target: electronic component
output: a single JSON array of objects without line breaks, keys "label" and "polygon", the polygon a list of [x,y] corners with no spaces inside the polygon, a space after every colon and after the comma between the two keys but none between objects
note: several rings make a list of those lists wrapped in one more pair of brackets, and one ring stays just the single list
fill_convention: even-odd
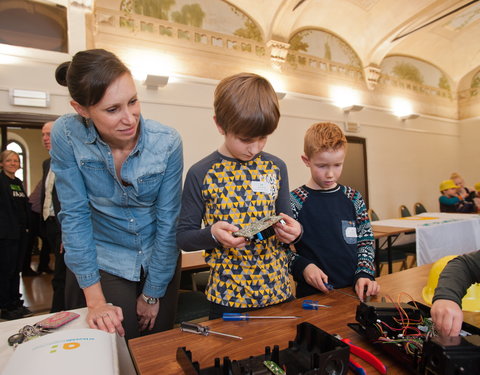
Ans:
[{"label": "electronic component", "polygon": [[286,224],[281,216],[267,216],[249,225],[244,227],[238,231],[232,233],[233,236],[238,237],[243,237],[250,241],[260,242],[274,235],[275,233],[273,225],[279,222]]},{"label": "electronic component", "polygon": [[356,319],[360,324],[350,323],[348,326],[375,344],[379,345],[386,352],[404,366],[412,373],[423,375],[450,375],[479,373],[480,367],[480,329],[463,322],[462,327],[464,336],[449,338],[442,338],[436,335],[430,315],[430,308],[415,301],[407,303],[361,303],[357,306]]},{"label": "electronic component", "polygon": [[284,370],[280,368],[280,366],[274,362],[272,361],[264,361],[264,365],[275,375],[284,375],[286,374]]}]

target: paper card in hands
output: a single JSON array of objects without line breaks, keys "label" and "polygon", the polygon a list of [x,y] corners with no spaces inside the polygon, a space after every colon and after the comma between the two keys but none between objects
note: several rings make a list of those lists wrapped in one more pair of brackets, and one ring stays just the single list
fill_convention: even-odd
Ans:
[{"label": "paper card in hands", "polygon": [[250,241],[254,240],[257,242],[261,241],[275,234],[274,229],[271,227],[278,222],[284,223],[282,216],[268,216],[261,219],[243,228],[236,232],[231,233],[236,237],[243,237]]},{"label": "paper card in hands", "polygon": [[72,312],[65,311],[61,311],[51,316],[36,323],[35,325],[47,329],[54,329],[60,327],[69,322],[79,317],[80,315],[76,313]]}]

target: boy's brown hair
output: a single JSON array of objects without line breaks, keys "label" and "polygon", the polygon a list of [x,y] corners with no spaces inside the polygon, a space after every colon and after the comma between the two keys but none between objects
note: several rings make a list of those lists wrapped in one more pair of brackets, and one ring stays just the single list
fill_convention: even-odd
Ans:
[{"label": "boy's brown hair", "polygon": [[240,73],[224,79],[219,83],[215,91],[214,100],[214,107],[217,124],[227,133],[232,133],[239,136],[251,138],[270,135],[277,127],[280,116],[278,100],[275,92],[271,84],[264,77],[251,73]]},{"label": "boy's brown hair", "polygon": [[304,153],[310,159],[315,153],[324,151],[333,150],[335,151],[343,147],[347,147],[347,140],[343,132],[336,124],[328,122],[319,123],[313,124],[307,131],[304,138]]}]

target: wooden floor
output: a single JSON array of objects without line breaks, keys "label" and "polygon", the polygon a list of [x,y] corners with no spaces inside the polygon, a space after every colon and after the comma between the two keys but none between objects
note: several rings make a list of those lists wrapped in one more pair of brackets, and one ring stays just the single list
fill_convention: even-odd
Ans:
[{"label": "wooden floor", "polygon": [[[53,291],[51,283],[52,278],[52,274],[43,274],[38,276],[30,276],[21,278],[20,292],[22,293],[22,297],[24,301],[24,305],[27,307],[36,315],[47,313],[50,311],[52,301]],[[38,256],[32,256],[32,269],[36,270],[38,266]],[[50,268],[53,268],[54,264],[53,254],[51,257]]]}]

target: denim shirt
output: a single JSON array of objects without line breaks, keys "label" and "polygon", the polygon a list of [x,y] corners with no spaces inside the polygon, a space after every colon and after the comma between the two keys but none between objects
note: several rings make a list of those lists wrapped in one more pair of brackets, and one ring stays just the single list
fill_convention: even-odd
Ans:
[{"label": "denim shirt", "polygon": [[56,121],[51,133],[51,165],[56,177],[55,184],[61,204],[60,218],[66,265],[75,273],[81,289],[100,282],[99,269],[131,281],[139,281],[142,268],[147,273],[143,293],[152,297],[162,297],[174,273],[179,252],[175,240],[176,225],[180,204],[183,163],[182,144],[179,134],[173,129],[151,120],[140,119],[140,131],[137,143],[122,165],[121,176],[124,184],[117,178],[111,148],[101,138],[91,121],[86,127],[81,116],[70,114],[61,117]]}]

